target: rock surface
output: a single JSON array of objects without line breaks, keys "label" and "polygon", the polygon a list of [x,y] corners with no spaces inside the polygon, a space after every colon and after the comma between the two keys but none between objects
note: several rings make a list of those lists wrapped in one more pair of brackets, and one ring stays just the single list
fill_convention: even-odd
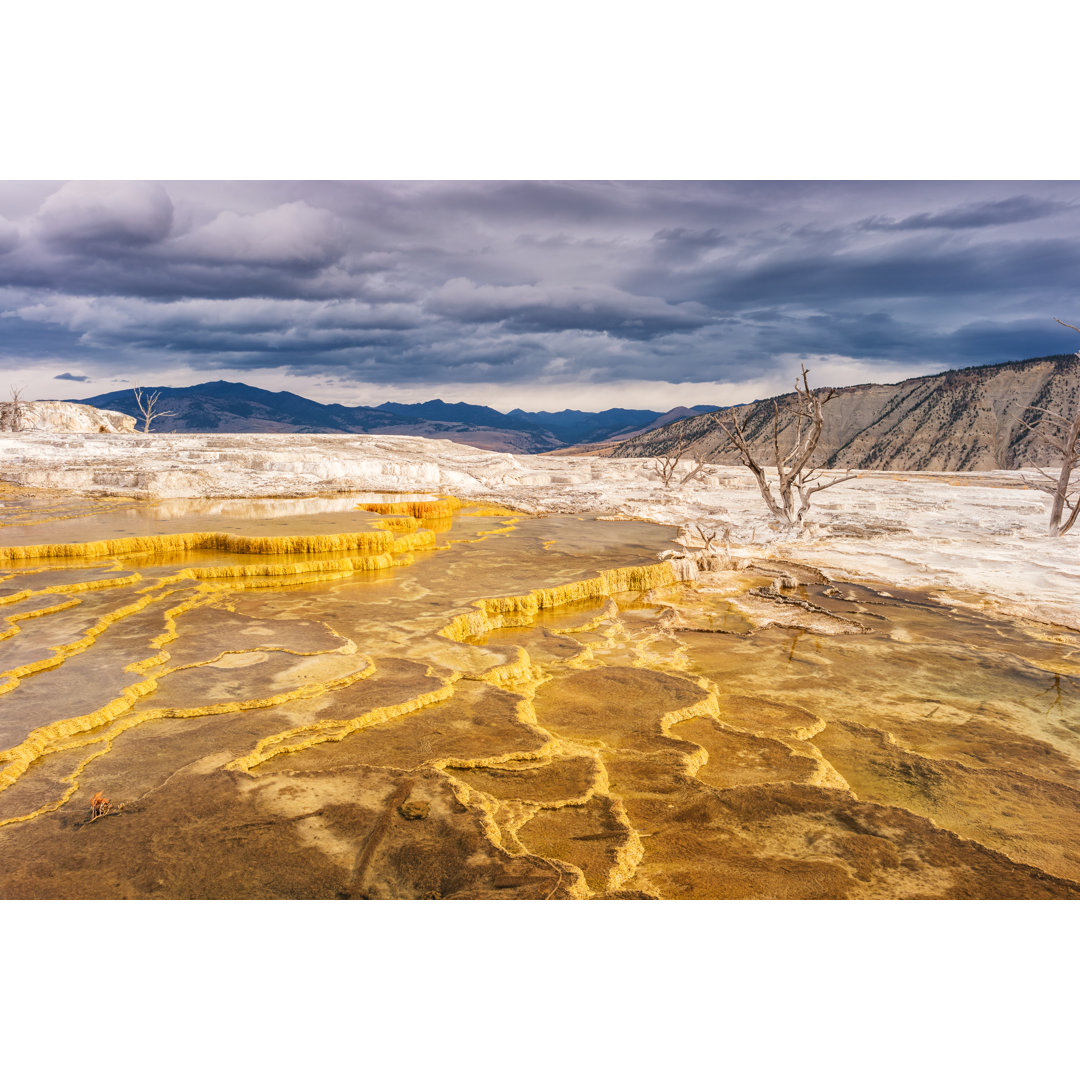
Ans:
[{"label": "rock surface", "polygon": [[100,433],[104,434],[131,433],[135,431],[136,419],[121,412],[100,409],[80,403],[57,401],[30,401],[21,403],[18,408],[11,402],[0,403],[0,431],[21,433],[28,432]]},{"label": "rock surface", "polygon": [[1028,487],[1025,473],[1000,471],[978,474],[866,472],[821,494],[812,505],[808,527],[798,536],[774,528],[748,469],[713,465],[704,477],[681,486],[678,474],[666,489],[647,460],[513,455],[417,437],[357,435],[95,435],[24,433],[0,437],[0,482],[91,494],[161,498],[285,497],[343,492],[435,492],[495,502],[530,513],[583,513],[642,519],[684,527],[683,541],[691,550],[705,547],[726,559],[792,558],[858,579],[979,594],[973,604],[992,598],[1005,612],[1080,627],[1080,529],[1054,540],[1045,536],[1050,497]]}]

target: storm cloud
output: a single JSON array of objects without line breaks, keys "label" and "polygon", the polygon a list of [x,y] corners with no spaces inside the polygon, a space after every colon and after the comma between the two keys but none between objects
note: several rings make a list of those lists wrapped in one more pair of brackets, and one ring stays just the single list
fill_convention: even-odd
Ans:
[{"label": "storm cloud", "polygon": [[67,251],[124,249],[129,246],[142,246],[162,240],[168,235],[173,219],[173,204],[161,185],[143,182],[98,183],[87,181],[72,181],[45,199],[33,222],[37,232],[50,245]]},{"label": "storm cloud", "polygon": [[889,378],[1073,350],[1075,343],[1050,317],[1080,316],[1080,183],[1072,182],[138,182],[79,182],[37,184],[36,199],[0,183],[0,334],[9,370],[37,396],[50,396],[47,383],[87,381],[95,393],[137,381],[147,385],[230,377],[349,403],[453,395],[501,407],[716,404],[786,387],[801,361],[820,377]]}]

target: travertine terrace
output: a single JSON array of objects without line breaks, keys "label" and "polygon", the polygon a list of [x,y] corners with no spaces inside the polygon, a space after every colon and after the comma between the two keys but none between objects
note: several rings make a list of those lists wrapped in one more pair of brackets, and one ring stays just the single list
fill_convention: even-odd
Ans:
[{"label": "travertine terrace", "polygon": [[806,531],[795,538],[773,530],[748,471],[737,466],[711,466],[703,481],[663,489],[648,460],[501,454],[443,441],[403,436],[255,435],[136,435],[0,434],[0,482],[79,493],[129,497],[230,498],[307,496],[346,491],[436,491],[464,498],[492,500],[529,514],[594,512],[687,527],[686,540],[700,544],[695,525],[727,542],[729,555],[799,557],[857,578],[979,594],[996,607],[1080,628],[1080,533],[1053,541],[1045,536],[1050,497],[1028,487],[1022,472],[956,473],[859,473],[859,480],[829,489],[815,501]]},{"label": "travertine terrace", "polygon": [[645,462],[513,456],[407,437],[46,435],[0,436],[0,480],[6,482],[0,544],[3,680],[0,693],[0,895],[7,897],[699,898],[1074,897],[1080,894],[1080,640],[1074,539],[1044,539],[1045,500],[1016,474],[914,476],[872,473],[823,495],[804,536],[771,531],[756,493],[737,468],[713,468],[704,483],[663,488]]}]

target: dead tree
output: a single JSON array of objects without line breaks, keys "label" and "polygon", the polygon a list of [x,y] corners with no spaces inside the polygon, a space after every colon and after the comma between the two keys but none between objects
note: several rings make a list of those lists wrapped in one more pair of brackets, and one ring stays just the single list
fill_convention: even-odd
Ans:
[{"label": "dead tree", "polygon": [[[1020,418],[1020,424],[1032,434],[1034,440],[1052,451],[1056,462],[1060,462],[1058,474],[1055,478],[1043,468],[1035,466],[1044,481],[1033,481],[1031,486],[1052,496],[1048,535],[1053,538],[1063,535],[1071,529],[1080,515],[1080,479],[1073,480],[1073,473],[1080,463],[1080,399],[1075,403],[1071,415],[1031,405],[1026,411],[1039,413],[1039,419],[1032,424]],[[1080,332],[1080,328],[1054,318],[1059,324]],[[1075,356],[1080,360],[1080,349]]]},{"label": "dead tree", "polygon": [[161,394],[160,390],[144,392],[137,383],[133,388],[139,412],[143,419],[143,433],[149,433],[151,424],[158,419],[174,415],[174,413],[157,409],[157,402]]},{"label": "dead tree", "polygon": [[[802,365],[801,384],[797,378],[795,385],[796,399],[782,408],[777,400],[773,402],[772,464],[764,462],[752,446],[738,407],[729,409],[725,418],[718,412],[708,414],[721,430],[732,448],[738,453],[740,460],[752,473],[770,513],[786,528],[801,527],[813,494],[857,477],[850,472],[827,480],[812,462],[823,428],[822,406],[835,395],[835,390],[812,391],[808,383],[808,370]],[[777,474],[777,493],[774,494],[766,468],[774,468]],[[782,442],[788,440],[791,445],[784,449]]]},{"label": "dead tree", "polygon": [[0,411],[0,430],[19,432],[27,430],[33,426],[28,419],[28,411],[26,402],[22,398],[23,387],[10,385],[11,401],[5,403]]},{"label": "dead tree", "polygon": [[[651,471],[659,477],[665,489],[668,489],[686,452],[687,448],[684,436],[680,431],[674,451],[662,456],[658,455],[651,463]],[[690,480],[703,477],[703,471],[706,467],[707,463],[691,459],[694,465],[692,469],[679,478],[680,486],[685,485]]]}]

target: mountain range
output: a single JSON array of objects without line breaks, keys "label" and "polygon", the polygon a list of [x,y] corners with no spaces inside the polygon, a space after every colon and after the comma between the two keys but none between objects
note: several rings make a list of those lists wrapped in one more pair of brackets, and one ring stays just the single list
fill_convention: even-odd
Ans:
[{"label": "mountain range", "polygon": [[[143,387],[144,396],[158,392],[156,407],[161,413],[150,429],[162,432],[213,432],[374,433],[414,435],[446,439],[493,450],[533,453],[548,451],[573,445],[605,442],[640,434],[688,413],[708,411],[709,405],[663,412],[614,408],[596,413],[569,409],[556,412],[527,412],[517,408],[509,413],[463,402],[449,403],[437,399],[415,404],[387,402],[375,407],[320,403],[287,391],[272,392],[241,383],[218,380],[187,387]],[[133,390],[120,390],[82,399],[78,403],[129,414],[141,420]]]},{"label": "mountain range", "polygon": [[[815,463],[832,468],[926,471],[983,471],[1049,463],[1051,454],[1036,442],[1020,420],[1033,424],[1040,418],[1039,408],[1070,414],[1080,405],[1080,357],[1067,354],[948,371],[891,384],[864,384],[835,389],[835,396],[823,406],[824,424]],[[602,452],[603,456],[652,457],[675,453],[681,440],[685,457],[720,463],[738,463],[719,426],[704,416],[696,416],[632,437]],[[738,407],[745,430],[762,463],[772,464],[774,405],[783,411],[796,395],[787,394]],[[782,446],[788,424],[781,424]]]},{"label": "mountain range", "polygon": [[[603,456],[648,457],[668,455],[682,442],[684,456],[720,463],[737,463],[718,426],[705,416],[714,406],[680,408],[664,413],[646,410],[528,412],[517,408],[507,414],[485,406],[434,400],[413,404],[386,402],[375,407],[320,403],[286,391],[273,392],[235,382],[215,381],[188,387],[148,387],[143,393],[161,392],[156,405],[163,412],[151,429],[162,432],[220,432],[373,433],[417,435],[454,441],[492,450],[523,453],[591,453]],[[823,409],[824,426],[815,461],[824,467],[891,470],[980,471],[1046,463],[1047,457],[1020,420],[1036,421],[1039,407],[1067,412],[1080,404],[1080,358],[1065,354],[947,371],[891,384],[866,384],[837,388]],[[771,462],[774,405],[782,410],[795,396],[788,394],[739,406],[745,429],[765,462]],[[79,403],[139,416],[132,390],[120,390],[85,399]]]}]

